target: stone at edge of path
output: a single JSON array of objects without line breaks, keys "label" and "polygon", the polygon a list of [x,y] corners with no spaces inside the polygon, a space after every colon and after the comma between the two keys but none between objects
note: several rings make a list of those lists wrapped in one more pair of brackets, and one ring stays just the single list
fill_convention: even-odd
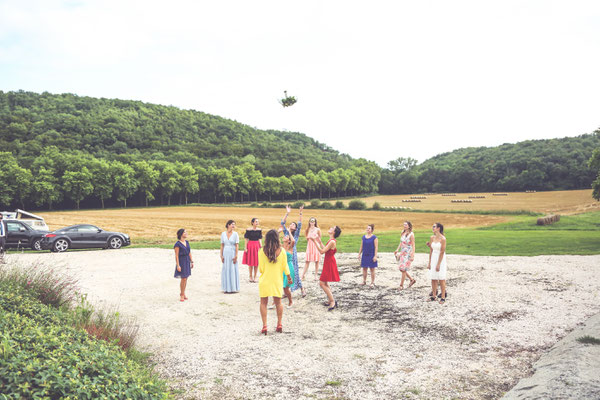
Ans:
[{"label": "stone at edge of path", "polygon": [[535,372],[531,377],[521,379],[510,391],[506,393],[502,400],[528,399],[600,399],[600,345],[578,343],[577,339],[583,336],[590,336],[600,339],[600,314],[596,314],[585,322],[583,326],[577,328],[553,347],[550,351],[542,356],[533,366]]}]

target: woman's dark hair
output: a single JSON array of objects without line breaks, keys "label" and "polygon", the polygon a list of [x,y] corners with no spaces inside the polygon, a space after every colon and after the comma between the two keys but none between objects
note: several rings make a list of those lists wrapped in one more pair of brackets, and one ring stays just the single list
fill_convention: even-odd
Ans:
[{"label": "woman's dark hair", "polygon": [[251,224],[252,224],[258,219],[256,218],[252,218],[251,220]]},{"label": "woman's dark hair", "polygon": [[[408,225],[409,229],[408,230],[409,233],[412,232],[413,228],[413,226],[411,222],[407,220],[407,221],[404,222]],[[404,229],[403,232],[404,234]]]},{"label": "woman's dark hair", "polygon": [[227,228],[233,223],[235,223],[235,221],[233,220],[228,220],[225,226]]},{"label": "woman's dark hair", "polygon": [[342,232],[340,227],[339,226],[335,226],[334,231],[334,238],[338,238],[340,236],[341,232]]},{"label": "woman's dark hair", "polygon": [[[297,224],[296,222],[292,222],[291,224],[290,222],[290,227],[289,231],[291,236],[293,237],[297,229]],[[292,223],[294,226],[293,231],[292,228]]]},{"label": "woman's dark hair", "polygon": [[438,228],[439,228],[440,234],[443,234],[444,230],[444,228],[442,224],[438,222],[435,223]]},{"label": "woman's dark hair", "polygon": [[372,233],[374,230],[374,224],[370,224],[366,226],[371,227]]},{"label": "woman's dark hair", "polygon": [[182,236],[185,231],[185,230],[186,229],[182,228],[177,231],[177,239],[180,240]]},{"label": "woman's dark hair", "polygon": [[277,258],[277,250],[281,247],[279,239],[279,233],[275,230],[271,230],[266,233],[265,239],[265,244],[263,248],[264,255],[266,255],[270,262],[275,262]]}]

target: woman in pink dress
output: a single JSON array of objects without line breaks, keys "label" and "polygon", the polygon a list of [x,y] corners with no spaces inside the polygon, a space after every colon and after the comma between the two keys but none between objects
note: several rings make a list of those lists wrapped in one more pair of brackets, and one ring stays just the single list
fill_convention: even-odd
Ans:
[{"label": "woman in pink dress", "polygon": [[321,242],[321,231],[318,227],[316,218],[311,217],[309,221],[309,225],[305,232],[305,234],[307,241],[307,246],[305,256],[305,268],[304,268],[301,280],[305,280],[305,276],[309,268],[310,261],[315,263],[315,277],[318,276],[319,269],[320,255],[315,243],[312,239],[318,239],[319,242]]},{"label": "woman in pink dress", "polygon": [[329,285],[329,282],[338,282],[340,281],[335,254],[337,250],[337,239],[341,233],[341,229],[337,226],[333,226],[328,231],[330,239],[324,247],[322,242],[313,237],[310,239],[315,245],[320,253],[324,253],[325,254],[322,272],[319,281],[320,286],[328,297],[328,312],[338,307],[338,303],[334,298]]},{"label": "woman in pink dress", "polygon": [[249,282],[257,282],[258,262],[258,254],[259,250],[262,246],[262,230],[258,228],[259,224],[258,218],[252,218],[251,223],[252,227],[247,229],[244,236],[245,242],[245,249],[242,262],[244,265],[248,265],[249,269]]}]

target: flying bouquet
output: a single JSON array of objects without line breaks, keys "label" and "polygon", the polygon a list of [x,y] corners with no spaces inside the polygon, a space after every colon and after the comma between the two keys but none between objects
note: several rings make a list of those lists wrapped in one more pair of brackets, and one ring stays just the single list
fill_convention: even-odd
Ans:
[{"label": "flying bouquet", "polygon": [[293,96],[289,96],[287,93],[287,91],[284,91],[284,93],[285,97],[279,100],[280,104],[284,107],[288,107],[294,105],[297,101],[297,99]]}]

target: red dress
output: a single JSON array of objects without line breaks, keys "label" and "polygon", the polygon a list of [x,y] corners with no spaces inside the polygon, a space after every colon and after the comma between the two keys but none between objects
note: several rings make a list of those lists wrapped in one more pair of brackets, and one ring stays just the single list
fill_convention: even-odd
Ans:
[{"label": "red dress", "polygon": [[[338,272],[337,263],[335,258],[336,248],[332,248],[325,253],[322,269],[322,272],[320,277],[320,281],[325,282],[339,282],[340,278]],[[327,244],[332,240],[336,242],[335,239],[331,239]]]}]

